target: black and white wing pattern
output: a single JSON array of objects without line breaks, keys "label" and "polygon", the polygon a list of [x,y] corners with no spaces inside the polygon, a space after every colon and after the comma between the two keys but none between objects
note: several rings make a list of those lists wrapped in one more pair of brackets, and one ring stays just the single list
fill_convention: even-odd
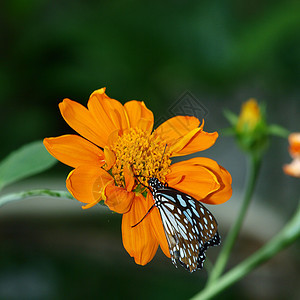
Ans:
[{"label": "black and white wing pattern", "polygon": [[206,257],[205,253],[208,247],[219,245],[221,241],[217,228],[217,223],[213,215],[198,201],[186,194],[162,184],[157,178],[151,178],[148,183],[152,189],[152,194],[160,213],[173,264],[177,266],[177,261],[186,269],[191,272],[202,268]]}]

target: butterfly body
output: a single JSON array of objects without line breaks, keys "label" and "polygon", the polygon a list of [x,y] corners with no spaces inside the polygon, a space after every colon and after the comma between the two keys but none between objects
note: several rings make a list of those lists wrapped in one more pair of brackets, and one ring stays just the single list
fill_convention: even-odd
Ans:
[{"label": "butterfly body", "polygon": [[192,197],[171,187],[166,184],[161,183],[157,178],[153,177],[148,180],[148,184],[156,206],[159,210],[167,240],[172,262],[177,267],[177,261],[186,269],[191,272],[202,268],[206,257],[205,253],[208,247],[215,246],[220,244],[220,237],[217,228],[217,223],[213,215],[198,201]]}]

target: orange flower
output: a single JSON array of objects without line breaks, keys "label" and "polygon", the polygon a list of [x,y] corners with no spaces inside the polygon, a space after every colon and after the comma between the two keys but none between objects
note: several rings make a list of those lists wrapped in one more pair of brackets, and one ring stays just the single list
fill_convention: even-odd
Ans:
[{"label": "orange flower", "polygon": [[290,164],[284,165],[283,169],[286,174],[291,176],[298,177],[300,178],[300,133],[293,133],[289,135],[289,143],[290,145],[289,150],[290,154],[293,159],[293,160]]},{"label": "orange flower", "polygon": [[124,247],[138,264],[145,265],[152,259],[160,245],[165,254],[170,257],[168,246],[158,209],[154,208],[149,215],[137,227],[131,227],[142,219],[154,202],[151,194],[140,182],[147,186],[147,180],[153,176],[175,188],[192,196],[200,201],[211,204],[219,204],[228,200],[231,195],[231,176],[225,169],[209,158],[195,158],[171,165],[170,157],[186,155],[209,148],[214,144],[218,136],[218,132],[208,133],[203,130],[204,122],[200,126],[200,121],[196,117],[179,116],[169,119],[153,131],[154,118],[152,112],[141,102],[135,100],[127,102],[124,106],[116,100],[109,98],[105,93],[105,87],[92,93],[88,102],[87,109],[78,103],[65,98],[59,105],[62,116],[69,125],[82,136],[74,135],[66,135],[53,138],[44,138],[44,145],[51,154],[62,162],[74,168],[67,178],[66,185],[71,194],[78,200],[87,204],[82,208],[89,208],[102,200],[112,210],[123,215],[122,222],[122,234]]}]

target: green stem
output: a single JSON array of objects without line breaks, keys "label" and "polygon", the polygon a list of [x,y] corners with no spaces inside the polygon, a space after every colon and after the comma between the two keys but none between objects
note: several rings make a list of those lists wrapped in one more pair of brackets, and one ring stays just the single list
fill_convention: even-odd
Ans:
[{"label": "green stem", "polygon": [[70,193],[66,191],[61,191],[45,189],[37,189],[39,190],[34,190],[24,191],[17,193],[13,193],[5,195],[0,197],[0,207],[10,202],[15,201],[23,200],[23,199],[35,197],[40,196],[38,197],[44,196],[48,197],[61,198],[74,199]]},{"label": "green stem", "polygon": [[210,299],[215,296],[228,287],[236,282],[249,273],[254,269],[277,254],[279,252],[291,244],[300,237],[300,202],[296,211],[296,212],[292,218],[278,234],[270,241],[255,253],[247,259],[228,272],[211,285],[206,287],[206,288],[192,298],[194,300],[205,300]]},{"label": "green stem", "polygon": [[217,260],[207,282],[207,287],[213,284],[223,272],[225,268],[230,254],[239,233],[253,194],[257,179],[261,163],[261,159],[256,156],[252,155],[250,158],[250,170],[249,177],[243,203],[238,217],[235,222],[228,234]]}]

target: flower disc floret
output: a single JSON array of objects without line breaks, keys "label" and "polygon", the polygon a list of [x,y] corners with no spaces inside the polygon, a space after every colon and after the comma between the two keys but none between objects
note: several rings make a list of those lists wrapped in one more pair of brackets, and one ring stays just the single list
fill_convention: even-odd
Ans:
[{"label": "flower disc floret", "polygon": [[138,180],[145,185],[147,185],[147,180],[153,176],[158,178],[163,181],[165,180],[165,176],[169,173],[169,168],[171,163],[170,156],[167,145],[162,141],[160,137],[153,134],[150,134],[138,128],[130,128],[128,132],[119,137],[112,147],[116,157],[116,161],[111,170],[113,176],[117,185],[120,186],[125,187],[124,167],[131,168]]}]

